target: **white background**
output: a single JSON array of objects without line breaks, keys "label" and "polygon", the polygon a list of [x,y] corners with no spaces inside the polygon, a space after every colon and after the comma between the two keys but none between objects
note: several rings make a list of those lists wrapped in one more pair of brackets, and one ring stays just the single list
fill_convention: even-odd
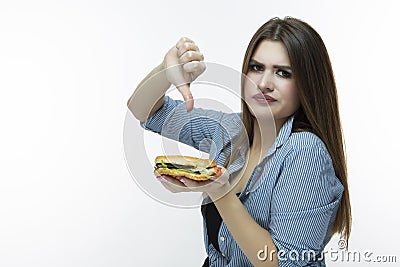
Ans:
[{"label": "white background", "polygon": [[[208,61],[220,63],[239,70],[246,46],[256,29],[270,17],[290,15],[307,21],[321,34],[329,51],[336,77],[348,159],[349,181],[354,218],[350,249],[396,256],[400,262],[398,204],[400,200],[398,162],[400,146],[398,141],[399,75],[398,26],[400,22],[396,1],[151,1],[0,1],[0,267],[108,266],[200,266],[205,256],[200,211],[174,208],[162,205],[145,195],[132,180],[124,160],[122,138],[127,101],[139,81],[161,61],[164,54],[182,35],[196,40]],[[334,262],[330,266],[363,266],[367,263]],[[326,248],[337,248],[335,238]],[[371,262],[368,266],[383,266]]]}]

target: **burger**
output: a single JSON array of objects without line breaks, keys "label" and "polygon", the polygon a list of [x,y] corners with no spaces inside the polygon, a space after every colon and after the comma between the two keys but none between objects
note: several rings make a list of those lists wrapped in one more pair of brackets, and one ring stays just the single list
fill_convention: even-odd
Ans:
[{"label": "burger", "polygon": [[186,156],[172,155],[174,156],[156,156],[155,161],[154,173],[156,176],[165,175],[170,176],[179,180],[183,177],[194,180],[199,181],[204,181],[217,178],[222,174],[221,167],[218,167],[215,161],[210,159],[202,159],[194,157]]}]

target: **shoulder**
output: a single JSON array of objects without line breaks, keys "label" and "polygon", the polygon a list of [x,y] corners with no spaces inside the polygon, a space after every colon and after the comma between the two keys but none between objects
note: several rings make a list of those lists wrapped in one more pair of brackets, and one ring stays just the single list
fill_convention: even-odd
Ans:
[{"label": "shoulder", "polygon": [[287,147],[289,154],[301,154],[311,156],[311,155],[316,156],[322,157],[326,161],[331,162],[331,158],[329,154],[328,150],[324,142],[315,133],[309,132],[303,131],[305,132],[297,132],[291,133],[287,143]]},{"label": "shoulder", "polygon": [[315,134],[311,132],[308,132],[305,131],[301,132],[295,132],[291,133],[291,134],[288,141],[291,148],[295,150],[301,149],[320,148],[326,150],[327,150],[325,145],[323,141]]},{"label": "shoulder", "polygon": [[320,203],[330,203],[336,201],[341,195],[343,191],[343,187],[336,175],[332,161],[328,151],[323,141],[316,135],[310,132],[296,132],[291,134],[286,144],[286,152],[281,165],[275,188],[275,194],[288,196],[293,193],[293,197],[288,199],[296,200],[286,210],[302,210],[310,206],[310,202]]},{"label": "shoulder", "polygon": [[283,168],[290,166],[295,169],[294,172],[300,172],[304,171],[313,172],[324,172],[326,173],[328,169],[331,176],[335,176],[334,171],[332,159],[327,148],[321,138],[319,138],[316,134],[309,132],[295,132],[290,135],[285,145],[285,148],[282,165]]}]

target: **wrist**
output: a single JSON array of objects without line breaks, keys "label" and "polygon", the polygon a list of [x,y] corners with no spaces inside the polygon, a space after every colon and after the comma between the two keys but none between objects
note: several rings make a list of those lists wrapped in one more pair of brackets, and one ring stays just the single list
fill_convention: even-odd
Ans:
[{"label": "wrist", "polygon": [[227,183],[222,186],[216,191],[211,192],[207,192],[208,195],[213,202],[215,202],[225,198],[230,197],[227,195],[233,194],[232,188],[229,183]]},{"label": "wrist", "polygon": [[167,67],[165,60],[164,58],[163,60],[159,65],[158,67],[159,71],[164,71]]}]

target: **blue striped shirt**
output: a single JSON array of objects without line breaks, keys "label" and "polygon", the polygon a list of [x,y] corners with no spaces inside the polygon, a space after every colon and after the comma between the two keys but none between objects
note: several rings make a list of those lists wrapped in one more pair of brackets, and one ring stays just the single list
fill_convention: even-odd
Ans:
[{"label": "blue striped shirt", "polygon": [[[344,188],[335,174],[331,158],[323,141],[311,132],[292,132],[294,115],[288,119],[279,132],[273,145],[253,171],[245,188],[239,196],[241,202],[255,221],[269,232],[278,250],[278,256],[279,266],[325,266],[325,262],[322,256],[325,245],[329,242],[337,211]],[[229,142],[239,133],[241,125],[240,114],[222,112],[197,108],[188,113],[183,102],[166,96],[163,105],[150,119],[140,124],[146,129],[186,144],[210,154],[210,158],[215,159],[218,165],[223,165],[226,158],[222,148],[226,145],[228,154],[232,146]],[[204,237],[205,248],[209,258],[210,266],[253,266],[241,250],[230,233],[226,224],[222,222],[219,230],[218,241],[220,252],[215,249],[212,244],[208,244],[208,236],[203,213]],[[244,167],[245,161],[245,152],[227,168],[230,174],[236,173]],[[261,253],[261,257],[266,255]]]}]

